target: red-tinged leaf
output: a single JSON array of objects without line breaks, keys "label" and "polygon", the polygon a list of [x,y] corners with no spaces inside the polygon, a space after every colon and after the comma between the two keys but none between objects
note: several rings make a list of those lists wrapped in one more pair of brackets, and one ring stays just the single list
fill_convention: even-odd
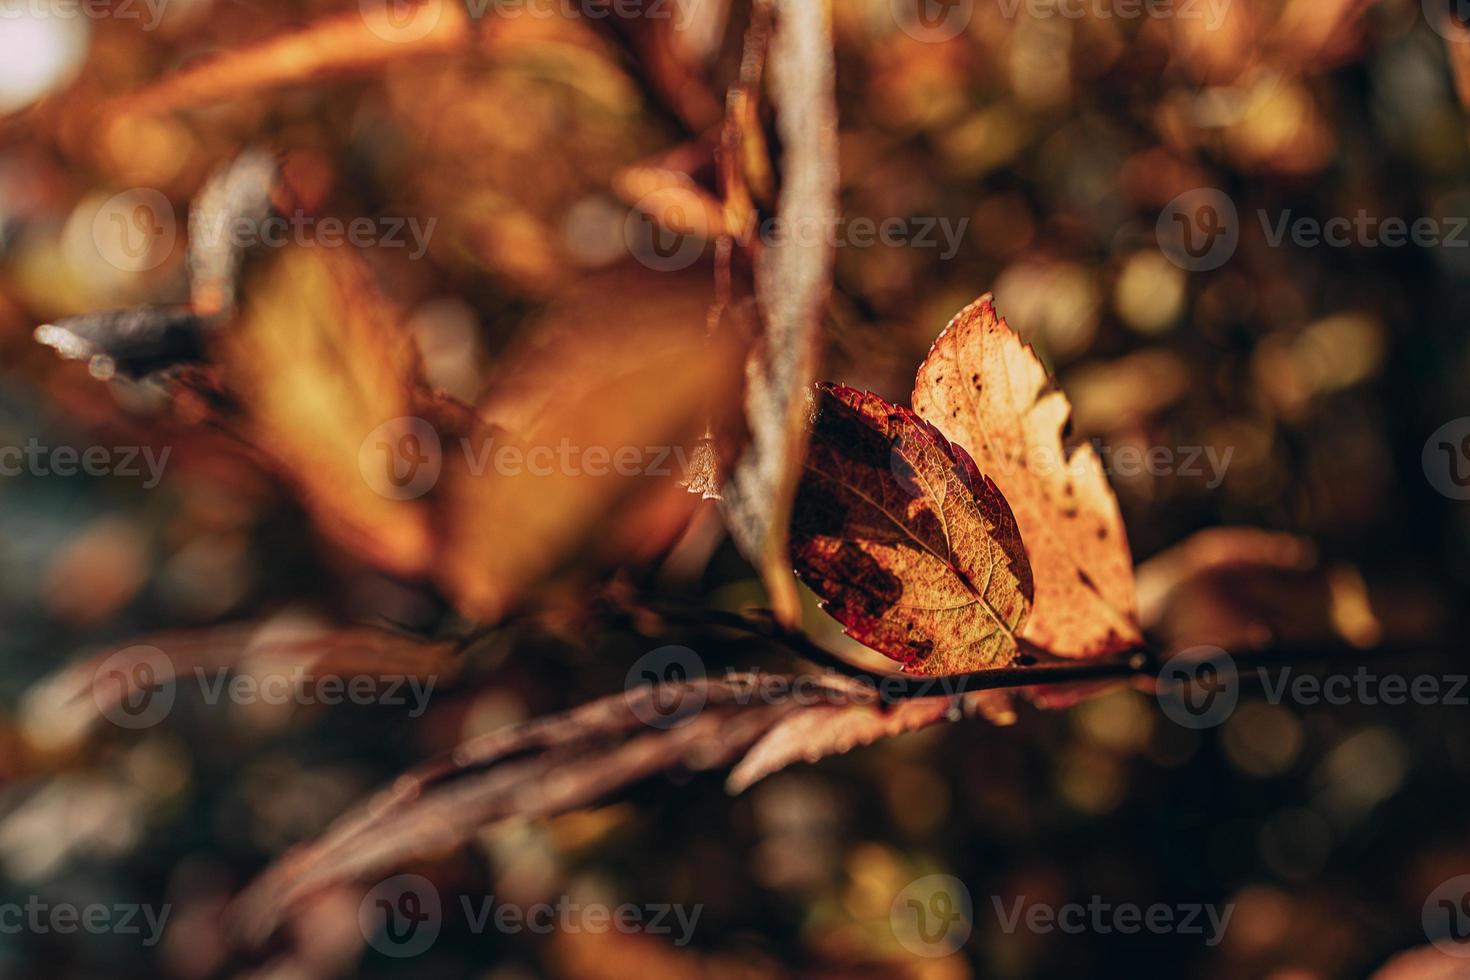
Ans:
[{"label": "red-tinged leaf", "polygon": [[848,634],[918,673],[947,675],[1012,661],[1033,600],[1031,570],[1012,511],[996,485],[980,473],[970,456],[909,410],[847,387],[822,385],[818,390],[818,408],[792,525],[792,549],[798,575],[824,600],[824,608],[845,626]]},{"label": "red-tinged leaf", "polygon": [[1012,507],[1035,574],[1035,606],[1021,637],[1060,657],[1097,657],[1140,644],[1131,556],[1119,509],[1096,452],[1088,444],[1069,451],[1061,439],[1072,409],[1065,395],[1056,388],[1030,346],[1023,343],[997,313],[988,294],[960,312],[938,338],[917,375],[912,401],[915,411],[970,453],[982,471],[992,478]]}]

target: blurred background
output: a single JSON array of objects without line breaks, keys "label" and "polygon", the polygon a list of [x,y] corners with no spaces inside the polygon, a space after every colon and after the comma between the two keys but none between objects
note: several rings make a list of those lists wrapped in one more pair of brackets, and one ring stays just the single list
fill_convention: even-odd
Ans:
[{"label": "blurred background", "polygon": [[[682,268],[657,268],[629,235],[630,206],[670,180],[695,203],[718,200],[711,144],[739,66],[744,0],[664,0],[674,18],[589,16],[596,3],[485,5],[463,45],[368,45],[350,28],[289,49],[179,90],[164,82],[201,64],[371,10],[344,2],[0,0],[0,445],[109,449],[103,475],[6,470],[0,489],[0,903],[145,904],[172,909],[156,945],[143,935],[0,928],[0,975],[20,977],[429,976],[482,978],[1259,976],[1289,980],[1366,976],[1396,952],[1428,942],[1420,912],[1436,885],[1470,870],[1470,717],[1462,706],[1273,704],[1250,685],[1224,725],[1199,732],[1170,723],[1149,694],[1124,688],[1064,712],[1026,711],[1008,728],[967,720],[780,773],[731,799],[719,773],[654,778],[615,804],[546,821],[511,821],[412,869],[442,891],[530,903],[570,895],[704,906],[692,944],[618,933],[478,934],[451,916],[430,951],[400,960],[366,945],[355,924],[360,892],[331,891],[295,923],[293,949],[233,949],[220,917],[231,897],[292,844],[315,837],[356,799],[473,735],[618,691],[634,659],[669,642],[694,648],[711,669],[791,660],[757,641],[690,627],[647,633],[588,617],[573,588],[543,587],[534,614],[487,633],[417,718],[396,705],[208,704],[184,691],[164,722],[141,730],[80,731],[47,694],[61,669],[163,631],[218,649],[335,620],[379,618],[439,636],[463,625],[435,589],[364,567],[345,555],[311,504],[227,433],[190,421],[158,386],[108,379],[107,364],[61,360],[32,338],[35,327],[87,311],[187,301],[187,214],[209,175],[250,147],[270,147],[308,213],[399,227],[406,246],[361,249],[382,291],[406,316],[430,383],[470,402],[517,384],[523,347],[557,330],[594,343],[606,319],[685,316],[700,330],[713,279],[708,251]],[[1402,660],[1403,673],[1460,673],[1470,535],[1457,460],[1428,443],[1470,435],[1470,230],[1469,89],[1470,44],[1440,4],[1410,0],[1186,0],[1165,4],[975,0],[915,8],[893,0],[833,0],[843,221],[902,219],[905,241],[838,240],[822,375],[906,404],[914,370],[949,316],[987,289],[1073,400],[1073,437],[1099,442],[1140,563],[1214,525],[1243,524],[1304,537],[1316,563],[1296,573],[1257,569],[1188,591],[1156,626],[1171,646],[1257,630],[1439,640],[1444,652]],[[1229,929],[1213,948],[1194,935],[1006,932],[994,910],[1020,894],[1039,902],[1234,903]],[[670,553],[625,573],[647,591],[727,610],[766,599],[706,502]],[[910,880],[940,872],[962,880],[974,901],[974,933],[953,956],[915,957],[890,929],[890,902]],[[1437,242],[1394,245],[1353,232],[1344,245],[1272,239],[1280,223],[1358,216],[1432,220]],[[1214,188],[1234,209],[1232,247],[1201,258],[1169,241],[1171,208],[1208,231],[1187,194]],[[823,643],[841,639],[813,604],[806,623]],[[1157,446],[1173,454],[1151,470],[1124,461]]]}]

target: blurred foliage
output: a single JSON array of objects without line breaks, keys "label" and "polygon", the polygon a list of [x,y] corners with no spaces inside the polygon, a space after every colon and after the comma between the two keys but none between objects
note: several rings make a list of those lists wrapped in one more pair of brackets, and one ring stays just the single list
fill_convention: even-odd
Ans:
[{"label": "blurred foliage", "polygon": [[[445,631],[459,624],[436,591],[365,570],[345,557],[288,489],[218,431],[185,423],[151,386],[99,381],[32,342],[34,327],[71,313],[187,298],[182,242],[142,273],[115,268],[91,242],[98,205],[131,187],[161,190],[181,220],[207,175],[251,145],[277,148],[292,190],[317,215],[437,219],[423,259],[389,248],[364,251],[387,300],[407,311],[431,383],[467,400],[517,383],[517,347],[550,319],[592,340],[621,307],[711,274],[632,275],[623,225],[650,166],[715,195],[711,138],[737,67],[743,4],[695,3],[689,31],[587,18],[486,15],[470,43],[254,87],[201,105],[137,112],[129,96],[202,61],[358,9],[354,3],[171,0],[156,31],[119,17],[0,19],[0,443],[171,447],[166,479],[0,477],[1,900],[172,903],[172,922],[155,950],[128,936],[0,935],[4,976],[461,976],[478,978],[676,976],[1359,976],[1422,937],[1419,906],[1438,881],[1470,870],[1470,720],[1457,707],[1293,707],[1249,699],[1223,728],[1199,734],[1167,724],[1148,697],[1130,690],[1003,728],[949,725],[776,776],[732,801],[716,776],[654,780],[614,807],[488,829],[475,845],[415,867],[443,890],[532,902],[560,894],[705,905],[694,947],[677,951],[646,936],[445,934],[424,957],[398,962],[364,949],[354,924],[358,895],[329,891],[292,925],[295,950],[232,950],[219,918],[228,899],[286,847],[316,835],[354,799],[468,736],[621,689],[628,663],[658,644],[687,642],[713,669],[780,655],[711,630],[649,635],[584,619],[573,586],[542,588],[536,615],[488,634],[422,720],[390,707],[208,706],[185,697],[164,726],[95,743],[65,738],[28,690],[66,663],[157,630],[256,621],[259,632],[331,615]],[[1445,43],[1416,0],[1219,0],[1220,28],[1178,18],[1067,18],[980,0],[964,32],[939,42],[898,30],[887,0],[834,0],[843,215],[968,220],[956,253],[910,246],[838,247],[824,375],[896,400],[946,318],[987,288],[1059,377],[1075,404],[1074,434],[1109,447],[1206,447],[1234,453],[1224,478],[1112,474],[1137,560],[1206,527],[1241,523],[1311,536],[1324,565],[1357,566],[1389,632],[1458,637],[1470,542],[1466,508],[1433,492],[1419,464],[1425,434],[1470,410],[1470,253],[1448,248],[1271,247],[1255,214],[1462,216],[1470,199],[1470,146]],[[1217,949],[1189,936],[1004,933],[989,898],[1020,894],[1047,901],[1235,902],[1233,925]],[[761,601],[761,588],[706,506],[665,561],[632,573],[636,583],[719,608]],[[888,931],[888,901],[910,878],[942,870],[968,883],[977,930],[962,954],[930,962],[908,957]],[[1201,185],[1226,190],[1242,215],[1238,252],[1216,272],[1185,272],[1160,255],[1153,222],[1169,200]],[[575,395],[575,374],[542,389]]]}]

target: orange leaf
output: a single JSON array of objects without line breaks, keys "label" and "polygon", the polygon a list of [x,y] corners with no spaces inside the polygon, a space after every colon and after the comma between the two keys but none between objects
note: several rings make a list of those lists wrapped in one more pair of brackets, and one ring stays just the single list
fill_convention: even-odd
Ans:
[{"label": "orange leaf", "polygon": [[366,465],[376,451],[368,436],[392,420],[412,414],[419,367],[417,351],[397,315],[356,253],[347,248],[293,247],[272,256],[248,290],[242,317],[221,337],[219,358],[228,390],[239,400],[245,416],[240,425],[249,442],[266,452],[299,490],[320,527],[340,544],[389,570],[408,575],[422,570],[431,553],[428,516],[418,501],[398,498],[368,480],[373,473]]},{"label": "orange leaf", "polygon": [[486,622],[500,618],[531,585],[572,564],[630,564],[653,557],[673,543],[700,502],[678,482],[689,469],[709,406],[734,398],[738,355],[728,337],[707,341],[703,330],[710,294],[704,276],[621,271],[604,279],[593,278],[565,295],[528,333],[525,344],[504,358],[501,381],[479,412],[501,432],[478,431],[445,442],[445,473],[438,517],[442,539],[436,568],[441,582],[463,611]]},{"label": "orange leaf", "polygon": [[915,410],[953,441],[969,450],[979,468],[994,480],[1013,510],[1035,574],[1035,607],[1021,634],[1024,639],[1060,657],[1093,657],[1128,649],[1140,642],[1131,557],[1118,505],[1094,450],[1088,444],[1069,451],[1061,440],[1072,409],[1065,395],[1056,388],[1033,351],[998,316],[988,293],[959,313],[937,339],[917,376],[912,401]]}]

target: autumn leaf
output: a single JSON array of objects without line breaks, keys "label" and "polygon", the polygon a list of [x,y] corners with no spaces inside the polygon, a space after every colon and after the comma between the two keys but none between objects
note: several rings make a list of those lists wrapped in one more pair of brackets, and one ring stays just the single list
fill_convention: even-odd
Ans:
[{"label": "autumn leaf", "polygon": [[969,455],[912,412],[846,386],[821,385],[804,477],[799,487],[792,526],[792,549],[798,575],[824,600],[824,609],[845,626],[848,634],[903,664],[906,670],[928,674],[958,673],[1011,661],[1032,604],[1032,573],[1014,516],[996,484],[980,473]]},{"label": "autumn leaf", "polygon": [[300,246],[272,255],[250,280],[242,315],[219,339],[217,354],[226,387],[240,403],[243,417],[230,421],[252,446],[259,447],[298,490],[320,528],[338,544],[384,568],[406,575],[423,570],[432,552],[428,516],[417,500],[395,498],[370,481],[363,454],[373,452],[370,435],[393,420],[411,415],[420,378],[419,354],[397,310],[380,290],[362,259],[353,249]]},{"label": "autumn leaf", "polygon": [[691,464],[709,403],[733,400],[739,354],[729,337],[706,338],[704,328],[710,293],[705,276],[619,269],[615,275],[594,277],[563,295],[504,357],[500,377],[478,409],[481,420],[500,429],[499,437],[478,430],[445,442],[445,468],[436,515],[441,541],[435,575],[460,609],[484,621],[498,620],[531,586],[574,563],[596,566],[638,564],[670,547],[701,502],[678,483]]},{"label": "autumn leaf", "polygon": [[989,293],[961,311],[938,338],[916,376],[912,408],[953,442],[967,449],[981,470],[993,480],[1012,508],[1035,575],[1035,606],[1021,633],[1022,638],[1060,657],[1095,657],[1127,649],[1142,641],[1137,619],[1131,556],[1119,509],[1099,459],[1089,444],[1069,451],[1061,441],[1072,410],[1066,396],[1054,385],[1035,354],[996,312]]},{"label": "autumn leaf", "polygon": [[755,743],[729,775],[726,787],[733,793],[741,792],[759,780],[796,762],[812,762],[887,738],[928,727],[961,712],[957,699],[944,696],[909,699],[886,711],[870,704],[814,705],[801,712],[783,718]]},{"label": "autumn leaf", "polygon": [[[700,678],[643,687],[598,699],[565,712],[496,730],[459,744],[449,758],[410,771],[336,821],[325,833],[281,857],[239,897],[230,916],[242,939],[255,944],[267,939],[308,897],[324,888],[379,873],[413,859],[446,852],[497,821],[553,816],[609,798],[632,785],[669,770],[704,771],[732,764],[780,719],[809,708],[790,699],[766,705],[750,694],[768,675],[735,674],[720,678]],[[811,683],[840,701],[852,686],[841,678],[811,677]],[[656,713],[661,726],[651,728],[646,719]]]},{"label": "autumn leaf", "polygon": [[[760,572],[778,616],[790,626],[800,616],[797,594],[789,573],[787,530],[804,447],[808,392],[817,375],[821,320],[831,283],[833,248],[823,236],[797,235],[761,248],[755,258],[755,288],[762,330],[746,364],[745,419],[751,438],[734,463],[723,489],[722,509],[733,540]],[[775,0],[775,26],[769,41],[768,61],[772,79],[771,94],[782,144],[782,181],[775,215],[783,228],[816,228],[837,211],[838,172],[832,39],[826,4]],[[736,104],[731,111],[754,111]]]}]

